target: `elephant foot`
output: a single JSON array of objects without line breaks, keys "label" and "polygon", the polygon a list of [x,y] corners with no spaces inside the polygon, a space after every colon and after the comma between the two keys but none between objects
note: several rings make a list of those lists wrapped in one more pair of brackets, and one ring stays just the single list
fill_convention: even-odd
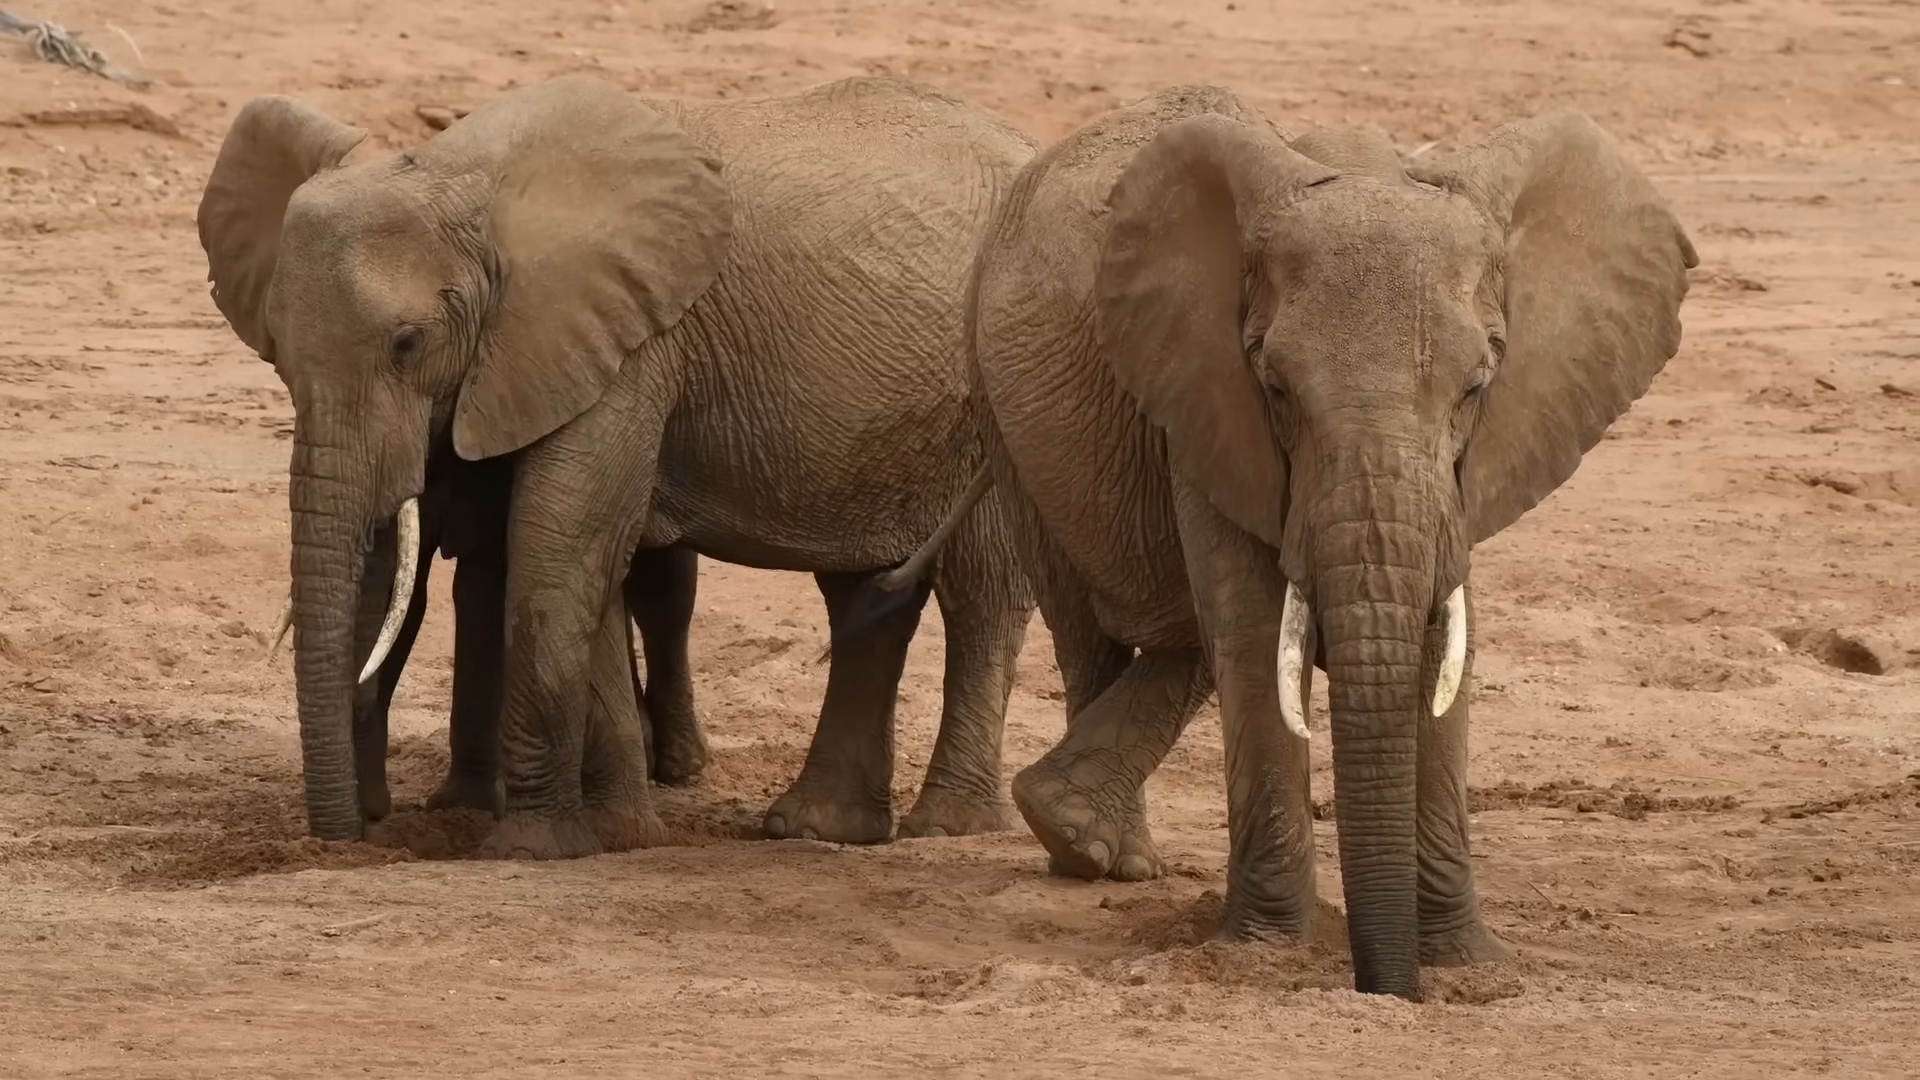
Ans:
[{"label": "elephant foot", "polygon": [[556,819],[519,812],[507,814],[496,826],[476,854],[478,858],[502,860],[540,860],[580,858],[602,853],[601,843],[584,815],[572,815]]},{"label": "elephant foot", "polygon": [[845,796],[832,796],[797,782],[769,808],[763,821],[764,834],[770,839],[800,838],[852,844],[885,843],[893,837],[892,806],[887,802],[875,803]]},{"label": "elephant foot", "polygon": [[697,720],[689,715],[672,721],[656,725],[651,774],[654,781],[667,786],[684,786],[703,772],[709,760],[709,750]]},{"label": "elephant foot", "polygon": [[[1287,941],[1299,943],[1308,941],[1329,922],[1344,925],[1344,921],[1336,912],[1330,919],[1320,911],[1322,904],[1310,889],[1305,896],[1280,901],[1266,900],[1257,901],[1241,896],[1230,885],[1220,928],[1215,940],[1234,942],[1266,942]],[[1344,939],[1344,928],[1338,936]]]},{"label": "elephant foot", "polygon": [[665,828],[650,805],[612,801],[588,807],[586,821],[603,852],[627,851],[662,845],[665,841]]},{"label": "elephant foot", "polygon": [[912,809],[900,823],[899,835],[903,837],[948,837],[972,835],[1011,830],[1015,825],[1013,806],[1004,798],[965,793],[930,784],[923,786]]},{"label": "elephant foot", "polygon": [[[1137,787],[1115,799],[1111,784],[1088,784],[1080,782],[1071,768],[1060,767],[1044,757],[1017,774],[1012,786],[1014,805],[1050,856],[1050,873],[1090,880],[1146,881],[1162,877],[1166,868],[1147,827],[1143,792]],[[1095,768],[1082,759],[1080,769]]]},{"label": "elephant foot", "polygon": [[1476,917],[1467,923],[1445,931],[1429,932],[1423,929],[1419,936],[1420,962],[1424,967],[1457,967],[1508,961],[1515,957],[1517,951],[1497,935],[1480,918]]},{"label": "elephant foot", "polygon": [[503,812],[504,795],[497,776],[468,774],[450,771],[436,790],[425,801],[426,810],[462,809],[482,811],[498,816]]},{"label": "elephant foot", "polygon": [[392,808],[391,792],[385,783],[373,784],[362,781],[358,794],[363,821],[370,823],[384,820],[391,814]]}]

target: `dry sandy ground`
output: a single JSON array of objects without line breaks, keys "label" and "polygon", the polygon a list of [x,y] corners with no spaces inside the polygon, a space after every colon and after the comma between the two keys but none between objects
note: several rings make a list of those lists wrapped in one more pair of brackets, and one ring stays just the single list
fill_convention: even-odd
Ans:
[{"label": "dry sandy ground", "polygon": [[[0,1077],[1322,1075],[1694,1076],[1911,1075],[1920,1050],[1920,600],[1914,574],[1920,411],[1920,11],[1914,0],[1451,1],[799,0],[702,19],[706,1],[305,0],[300,3],[14,0],[134,64],[130,34],[157,83],[144,93],[33,62],[0,40]],[[1563,491],[1477,554],[1484,632],[1475,705],[1476,848],[1491,920],[1523,953],[1499,969],[1434,973],[1424,1006],[1352,995],[1342,949],[1207,945],[1226,851],[1217,715],[1209,708],[1152,785],[1157,825],[1176,872],[1146,887],[1053,881],[1026,833],[855,849],[741,839],[798,767],[824,682],[822,613],[809,580],[707,564],[694,631],[698,692],[719,756],[703,784],[667,797],[669,816],[705,842],[558,865],[480,864],[302,841],[289,660],[258,660],[285,583],[287,400],[272,373],[233,339],[208,300],[192,210],[225,122],[252,93],[297,92],[396,145],[428,135],[415,105],[469,106],[514,83],[583,68],[650,92],[739,97],[865,72],[913,74],[973,97],[1048,140],[1107,107],[1179,80],[1233,85],[1289,125],[1376,123],[1408,147],[1558,103],[1584,107],[1617,133],[1674,199],[1702,254],[1681,355]],[[442,766],[449,679],[444,565],[432,620],[401,690],[394,770],[402,800],[421,799]],[[1063,721],[1045,630],[1035,621],[1009,723],[1010,770],[1050,746]],[[930,609],[903,692],[902,782],[923,767],[938,703],[940,626]],[[1324,891],[1339,897],[1331,832],[1322,833]]]}]

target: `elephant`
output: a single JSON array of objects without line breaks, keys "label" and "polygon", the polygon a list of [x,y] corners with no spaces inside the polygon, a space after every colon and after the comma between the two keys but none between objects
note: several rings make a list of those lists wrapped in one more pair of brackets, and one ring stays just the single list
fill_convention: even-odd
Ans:
[{"label": "elephant", "polygon": [[[918,82],[848,78],[788,96],[736,103],[642,99],[590,75],[569,75],[507,91],[415,148],[348,159],[365,134],[291,97],[257,97],[241,108],[216,158],[197,217],[216,304],[240,339],[275,365],[296,410],[290,485],[296,682],[309,832],[349,840],[364,830],[349,751],[353,688],[384,661],[413,585],[400,558],[384,629],[363,668],[354,648],[354,615],[371,533],[416,531],[430,450],[443,442],[466,464],[512,456],[501,623],[504,640],[500,720],[502,816],[480,854],[492,857],[572,857],[657,843],[620,591],[637,551],[678,548],[736,564],[813,573],[835,623],[865,582],[906,558],[973,476],[985,453],[971,417],[960,331],[965,274],[994,207],[1036,144],[1008,123]],[[893,707],[906,653],[927,596],[936,596],[948,634],[941,724],[920,794],[898,829],[905,835],[955,835],[1008,828],[1014,819],[1000,774],[1000,739],[1015,663],[1035,604],[995,497],[958,531],[910,605],[860,649],[834,654],[816,733],[800,775],[765,813],[767,835],[865,843],[892,838]]]},{"label": "elephant", "polygon": [[[997,491],[1054,642],[1069,712],[1062,740],[1013,779],[1014,803],[1059,868],[1087,879],[1158,874],[1141,788],[1207,696],[1217,694],[1223,724],[1230,852],[1223,937],[1241,939],[1308,935],[1316,912],[1306,709],[1312,669],[1327,673],[1339,855],[1357,990],[1418,998],[1418,967],[1503,960],[1512,950],[1482,919],[1469,856],[1466,746],[1473,610],[1468,583],[1471,547],[1507,527],[1561,484],[1680,347],[1680,308],[1698,258],[1684,230],[1648,181],[1586,115],[1560,111],[1509,123],[1478,143],[1409,167],[1384,136],[1335,129],[1288,136],[1228,89],[1183,85],[1113,110],[1048,149],[1023,169],[982,247],[968,297],[968,349],[990,461],[971,493]],[[885,619],[972,505],[963,498],[905,566],[877,580],[850,628]]]},{"label": "elephant", "polygon": [[[386,775],[389,708],[426,610],[430,560],[436,551],[454,561],[455,645],[448,774],[426,801],[426,809],[501,810],[498,744],[500,669],[503,659],[502,596],[505,584],[505,517],[511,489],[511,456],[464,463],[442,445],[428,462],[412,595],[404,609],[391,605],[387,590],[394,582],[399,538],[395,529],[382,530],[361,580],[357,611],[355,657],[363,665],[374,649],[390,609],[405,612],[378,673],[355,688],[352,729],[357,791],[363,820],[375,823],[388,817],[393,805]],[[649,774],[657,782],[680,786],[703,771],[709,751],[694,708],[688,637],[697,590],[698,558],[693,551],[669,548],[637,553],[625,587],[629,610],[640,631],[648,669],[644,687],[637,667],[630,672],[643,705]],[[271,637],[275,650],[291,625],[292,602],[290,596]]]}]

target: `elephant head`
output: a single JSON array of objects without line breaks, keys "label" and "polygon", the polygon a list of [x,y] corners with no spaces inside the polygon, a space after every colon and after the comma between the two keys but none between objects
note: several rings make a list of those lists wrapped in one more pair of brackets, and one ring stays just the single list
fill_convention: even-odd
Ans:
[{"label": "elephant head", "polygon": [[291,98],[262,96],[245,104],[224,140],[199,206],[198,225],[216,304],[240,339],[273,365],[290,392],[296,415],[290,471],[292,614],[309,828],[323,839],[360,835],[350,741],[355,652],[353,617],[371,534],[398,519],[400,556],[387,624],[359,679],[377,668],[412,595],[411,558],[430,447],[447,442],[468,461],[508,453],[538,441],[594,404],[641,343],[669,331],[719,274],[731,240],[731,202],[719,166],[669,119],[599,79],[572,75],[508,92],[416,148],[345,163],[365,134]]},{"label": "elephant head", "polygon": [[[1339,846],[1358,989],[1411,995],[1416,991],[1416,735],[1424,713],[1444,714],[1457,690],[1466,635],[1463,595],[1471,545],[1503,529],[1559,486],[1680,346],[1679,311],[1696,256],[1682,229],[1647,181],[1585,116],[1560,112],[1505,126],[1482,144],[1410,174],[1381,139],[1316,135],[1290,146],[1269,131],[1216,115],[1171,124],[1140,150],[1116,183],[1096,287],[1101,348],[1118,381],[1165,436],[1170,465],[1226,518],[1271,546],[1289,583],[1282,619],[1281,694],[1290,727],[1303,709],[1301,658],[1320,657],[1329,678]],[[1439,619],[1449,641],[1436,686],[1421,686],[1425,633]]]}]

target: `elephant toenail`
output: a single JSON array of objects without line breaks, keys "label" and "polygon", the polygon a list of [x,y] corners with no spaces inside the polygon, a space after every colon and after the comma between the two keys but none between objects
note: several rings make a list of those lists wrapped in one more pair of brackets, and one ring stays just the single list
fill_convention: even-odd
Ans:
[{"label": "elephant toenail", "polygon": [[1103,841],[1095,840],[1084,849],[1086,857],[1103,869],[1108,866],[1111,855],[1109,846]]},{"label": "elephant toenail", "polygon": [[783,838],[787,835],[786,824],[784,818],[774,814],[766,819],[764,828],[769,835],[776,838]]},{"label": "elephant toenail", "polygon": [[1063,839],[1069,843],[1071,843],[1077,840],[1078,833],[1077,829],[1071,826],[1064,825],[1059,827],[1059,831]]},{"label": "elephant toenail", "polygon": [[810,841],[816,841],[819,839],[815,830],[811,828],[803,828],[800,834],[801,838]]}]

